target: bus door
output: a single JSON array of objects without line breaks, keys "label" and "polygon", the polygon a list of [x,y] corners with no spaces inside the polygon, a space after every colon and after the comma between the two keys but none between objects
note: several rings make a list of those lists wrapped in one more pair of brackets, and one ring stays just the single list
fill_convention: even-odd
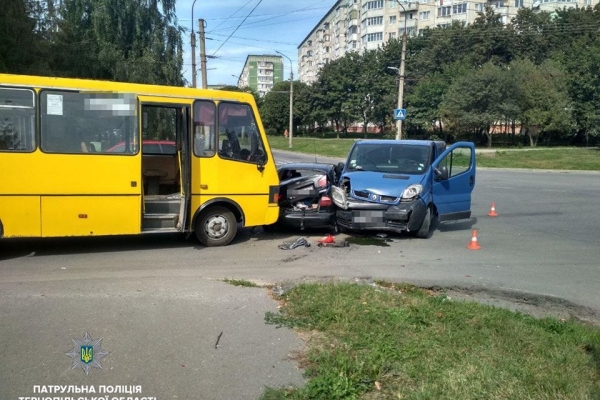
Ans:
[{"label": "bus door", "polygon": [[142,232],[180,232],[186,229],[186,219],[189,190],[190,171],[189,162],[189,121],[190,109],[188,105],[170,103],[161,99],[160,103],[145,101],[141,104],[140,121],[142,129],[141,141],[143,194],[143,209]]}]

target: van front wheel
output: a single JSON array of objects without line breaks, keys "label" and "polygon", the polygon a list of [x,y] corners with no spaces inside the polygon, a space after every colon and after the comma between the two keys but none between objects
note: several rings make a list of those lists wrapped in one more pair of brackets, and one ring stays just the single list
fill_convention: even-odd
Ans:
[{"label": "van front wheel", "polygon": [[237,231],[237,222],[233,213],[225,207],[217,206],[213,206],[203,211],[196,221],[195,228],[195,234],[198,240],[204,245],[208,247],[224,246],[230,243],[236,235]]},{"label": "van front wheel", "polygon": [[432,235],[431,228],[431,219],[432,221],[431,214],[431,207],[428,207],[423,221],[420,228],[416,233],[415,231],[415,236],[418,238],[428,238]]}]

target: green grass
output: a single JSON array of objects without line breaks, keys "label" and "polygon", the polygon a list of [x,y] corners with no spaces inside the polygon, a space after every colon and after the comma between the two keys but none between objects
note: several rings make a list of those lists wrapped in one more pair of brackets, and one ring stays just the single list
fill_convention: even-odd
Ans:
[{"label": "green grass", "polygon": [[355,140],[353,139],[329,139],[294,137],[292,141],[294,147],[290,149],[288,139],[282,136],[269,136],[268,138],[270,146],[274,149],[286,150],[291,150],[295,152],[320,155],[329,157],[344,158],[347,156],[350,149]]},{"label": "green grass", "polygon": [[485,167],[509,168],[547,169],[570,170],[592,170],[596,171],[600,170],[600,149],[596,148],[558,148],[560,149],[516,150],[517,151],[500,150],[490,153],[481,153],[477,155],[477,165]]},{"label": "green grass", "polygon": [[552,318],[536,319],[522,314],[469,302],[454,301],[442,294],[403,285],[372,286],[349,284],[326,285],[302,284],[283,295],[281,313],[265,315],[267,322],[294,328],[308,338],[306,351],[297,357],[309,380],[303,388],[267,389],[261,399],[430,399],[434,400],[479,399],[600,399],[600,330],[571,321],[562,321]]},{"label": "green grass", "polygon": [[[483,152],[484,149],[477,149],[477,165],[481,167],[506,168],[545,169],[566,170],[581,170],[600,171],[600,149],[596,148],[543,148],[529,149],[525,148],[517,150],[498,150],[490,152]],[[293,138],[293,148],[289,149],[288,139],[281,136],[269,136],[269,143],[273,149],[290,150],[297,152],[345,159],[355,139],[328,139],[297,137]]]}]

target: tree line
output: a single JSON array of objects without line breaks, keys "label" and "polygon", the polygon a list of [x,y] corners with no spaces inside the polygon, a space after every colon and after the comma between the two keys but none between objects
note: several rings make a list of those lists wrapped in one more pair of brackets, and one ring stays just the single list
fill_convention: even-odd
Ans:
[{"label": "tree line", "polygon": [[98,79],[143,83],[177,85],[184,85],[182,71],[183,65],[182,28],[178,26],[175,14],[175,0],[4,0],[2,13],[0,13],[0,72],[10,73]]},{"label": "tree line", "polygon": [[[593,8],[567,8],[550,13],[521,9],[509,24],[502,24],[501,16],[488,6],[471,25],[455,22],[445,29],[426,29],[421,35],[408,39],[405,64],[404,107],[408,110],[403,137],[427,137],[448,140],[467,139],[491,146],[494,138],[508,144],[524,144],[534,146],[541,143],[597,144],[600,131],[600,5]],[[401,40],[391,40],[378,49],[361,53],[350,53],[325,65],[319,74],[317,82],[310,86],[294,81],[294,125],[300,133],[334,129],[342,134],[348,131],[349,124],[359,122],[365,128],[371,123],[392,136],[395,131],[393,116],[398,94],[398,70],[401,54]],[[278,83],[263,99],[261,113],[264,123],[272,133],[281,133],[288,125],[289,81]]]}]

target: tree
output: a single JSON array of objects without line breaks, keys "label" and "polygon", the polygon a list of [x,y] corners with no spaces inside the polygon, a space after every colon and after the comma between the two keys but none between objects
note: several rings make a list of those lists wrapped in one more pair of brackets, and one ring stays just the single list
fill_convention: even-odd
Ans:
[{"label": "tree", "polygon": [[32,74],[45,72],[48,68],[42,53],[43,42],[40,41],[41,37],[36,31],[36,20],[29,15],[28,3],[23,0],[6,0],[2,5],[2,11],[0,14],[0,72],[23,74]]},{"label": "tree", "polygon": [[414,88],[407,96],[407,111],[410,116],[410,123],[418,131],[422,133],[427,132],[427,133],[438,130],[440,137],[450,140],[450,136],[445,136],[443,127],[440,106],[444,97],[444,95],[455,79],[456,79],[472,71],[463,62],[456,62],[446,66],[441,72],[436,72],[418,81]]},{"label": "tree", "polygon": [[466,129],[486,137],[488,147],[492,146],[492,127],[505,117],[504,113],[507,107],[504,102],[514,98],[514,85],[511,84],[512,80],[504,73],[503,68],[496,66],[489,61],[483,67],[474,69],[471,73],[458,77],[447,90],[440,106],[440,112],[446,121],[450,121],[456,130]]},{"label": "tree", "polygon": [[360,75],[359,63],[360,55],[357,53],[348,53],[343,57],[333,61],[325,65],[321,70],[318,78],[316,95],[321,97],[314,104],[320,107],[320,110],[335,126],[338,133],[341,127],[346,134],[347,128],[348,123],[359,119],[360,115],[357,111],[358,93],[357,95],[356,83]]},{"label": "tree", "polygon": [[532,147],[536,146],[540,137],[553,132],[561,134],[569,132],[571,127],[570,102],[566,90],[565,74],[552,61],[547,61],[538,67],[529,60],[517,60],[511,64],[511,72],[518,86],[517,103],[519,110],[519,119],[525,128]]},{"label": "tree", "polygon": [[552,50],[556,48],[556,28],[552,21],[550,13],[546,12],[536,12],[527,8],[520,8],[516,17],[511,21],[510,28],[512,39],[511,39],[516,56],[529,59],[536,64],[539,64],[550,57]]},{"label": "tree", "polygon": [[512,45],[513,35],[511,30],[503,23],[501,15],[496,13],[494,8],[486,4],[484,12],[479,14],[478,18],[468,28],[467,42],[469,47],[467,58],[468,62],[474,66],[480,66],[488,62],[498,65],[508,64],[514,57],[512,50]]},{"label": "tree", "polygon": [[311,111],[313,91],[309,85],[299,81],[295,81],[293,85],[294,93],[293,115],[294,119],[294,127],[302,127],[295,132],[307,130],[311,131],[314,127],[314,119],[312,118]]},{"label": "tree", "polygon": [[564,10],[557,13],[553,22],[565,28],[568,34],[560,39],[566,42],[552,53],[552,59],[568,73],[562,72],[566,82],[566,88],[570,98],[572,114],[576,130],[575,140],[589,145],[589,139],[600,136],[600,72],[600,39],[597,34],[600,27],[600,8],[598,4],[594,9]]},{"label": "tree", "polygon": [[183,78],[181,73],[183,62],[182,31],[175,22],[175,0],[65,0],[59,10],[58,31],[56,37],[54,53],[61,56],[54,59],[56,73],[63,76],[101,78],[121,81],[175,85],[179,86],[183,84]]},{"label": "tree", "polygon": [[282,81],[274,84],[272,89],[265,95],[260,108],[260,112],[262,120],[266,128],[267,132],[272,134],[277,133],[283,134],[284,130],[289,126],[289,106],[290,86],[289,82]]}]

